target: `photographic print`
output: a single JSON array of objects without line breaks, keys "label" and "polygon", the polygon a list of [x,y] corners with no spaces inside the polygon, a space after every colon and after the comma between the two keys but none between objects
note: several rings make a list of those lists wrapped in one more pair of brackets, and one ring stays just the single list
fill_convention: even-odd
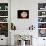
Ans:
[{"label": "photographic print", "polygon": [[46,23],[38,23],[38,28],[46,28]]},{"label": "photographic print", "polygon": [[5,37],[8,37],[8,23],[0,23],[0,35],[5,35]]},{"label": "photographic print", "polygon": [[0,22],[8,22],[8,17],[0,17]]},{"label": "photographic print", "polygon": [[18,10],[17,13],[18,14],[18,18],[23,19],[28,19],[29,17],[29,10]]},{"label": "photographic print", "polygon": [[46,22],[46,17],[38,17],[38,22]]},{"label": "photographic print", "polygon": [[8,10],[8,3],[0,3],[0,10]]},{"label": "photographic print", "polygon": [[46,8],[46,3],[39,3],[38,6],[38,10],[45,10]]},{"label": "photographic print", "polygon": [[46,37],[46,29],[39,29],[39,37]]},{"label": "photographic print", "polygon": [[8,16],[8,11],[0,11],[0,16]]},{"label": "photographic print", "polygon": [[46,11],[38,11],[38,16],[46,16]]}]

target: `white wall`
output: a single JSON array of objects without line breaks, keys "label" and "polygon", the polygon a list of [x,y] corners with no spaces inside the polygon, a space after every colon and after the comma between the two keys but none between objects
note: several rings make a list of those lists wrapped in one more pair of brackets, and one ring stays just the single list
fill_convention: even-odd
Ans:
[{"label": "white wall", "polygon": [[[13,0],[11,1],[11,16],[12,16],[11,19],[12,21],[11,22],[13,22],[16,25],[17,30],[23,30],[24,29],[24,30],[27,30],[29,28],[29,26],[31,26],[33,24],[37,28],[37,26],[36,26],[37,24],[36,23],[37,23],[37,16],[36,15],[37,15],[37,2],[31,0],[31,1],[30,0]],[[26,10],[29,10],[29,19],[19,19],[17,18],[17,12],[18,10],[25,10],[26,9]],[[34,24],[33,23],[34,23]]]},{"label": "white wall", "polygon": [[[46,0],[11,0],[11,22],[15,24],[17,29],[15,32],[16,34],[16,32],[19,33],[23,32],[24,34],[24,31],[26,35],[27,32],[24,30],[27,30],[29,26],[33,24],[35,27],[35,29],[32,34],[33,34],[33,40],[32,38],[33,46],[42,46],[43,46],[44,41],[43,43],[43,38],[38,38],[38,29],[37,31],[38,23],[38,17],[37,19],[38,15],[38,3],[46,3]],[[17,16],[17,10],[25,10],[23,9],[29,10],[29,19],[18,19]],[[22,32],[22,30],[23,30],[23,31]],[[29,30],[28,29],[28,31],[29,31]],[[30,33],[31,33],[31,32],[30,31]],[[39,43],[39,44],[38,45],[38,43]],[[42,44],[42,45],[41,45],[41,44]]]},{"label": "white wall", "polygon": [[[37,1],[33,1],[33,0],[30,1],[30,0],[11,0],[11,19],[12,21],[11,22],[13,22],[16,26],[17,30],[15,31],[15,34],[19,33],[18,34],[27,34],[27,31],[28,31],[28,34],[32,34],[31,32],[29,32],[29,30],[28,30],[29,26],[31,26],[33,24],[35,26],[35,28],[36,29],[35,32],[33,33],[33,35],[37,36],[37,8],[39,8],[37,7]],[[24,10],[24,9],[29,10],[29,19],[19,19],[17,18],[17,10]],[[33,39],[34,43],[33,44],[37,44],[37,42],[35,43],[35,41]],[[11,44],[14,45],[14,42]],[[13,37],[12,37],[12,39],[14,41]],[[13,35],[12,36],[13,36]]]}]

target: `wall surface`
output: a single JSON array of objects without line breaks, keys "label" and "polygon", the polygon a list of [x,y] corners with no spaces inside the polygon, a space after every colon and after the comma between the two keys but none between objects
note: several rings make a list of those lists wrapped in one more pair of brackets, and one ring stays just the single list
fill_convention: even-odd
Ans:
[{"label": "wall surface", "polygon": [[[46,46],[46,37],[45,38],[43,37],[43,38],[42,37],[38,37],[38,18],[37,17],[38,17],[38,3],[46,3],[46,0],[11,0],[9,1],[9,19],[11,14],[11,20],[9,21],[10,24],[10,21],[15,24],[14,25],[16,25],[16,28],[17,30],[16,31],[10,30],[9,34],[10,35],[8,40],[9,40],[9,46],[11,44],[11,45],[14,45],[14,35],[16,35],[16,34],[21,34],[21,35],[26,34],[26,35],[29,34],[32,35],[33,37],[32,37],[32,44],[33,46]],[[17,18],[17,12],[18,10],[29,10],[29,19],[19,19]],[[30,30],[30,31],[28,30],[29,29],[29,26],[34,25],[35,28],[34,30]],[[8,0],[0,0],[0,3],[4,2],[3,3],[7,3],[8,2]],[[4,44],[7,44],[7,41],[5,37],[4,40],[5,41]],[[2,41],[0,41],[0,44],[3,44],[1,43]],[[11,11],[10,11],[10,8],[11,8]],[[10,14],[10,12],[12,13]],[[45,39],[45,41],[43,39]],[[10,5],[11,2],[11,5]],[[12,40],[10,41],[10,40]],[[12,42],[10,43],[10,42]],[[45,44],[45,45],[44,45]]]},{"label": "wall surface", "polygon": [[[20,0],[19,1],[17,0],[13,1],[15,0],[11,1],[11,17],[12,15],[11,19],[12,21],[10,22],[14,22],[15,26],[16,24],[16,29],[19,30],[28,30],[29,26],[34,25],[37,29],[37,2],[30,0],[32,1],[29,0],[25,1],[27,0],[22,0],[24,1]],[[17,11],[20,10],[29,10],[29,19],[18,19],[17,16],[18,16]],[[15,2],[15,3],[14,4],[14,2]],[[34,24],[33,25],[33,23],[34,23]]]},{"label": "wall surface", "polygon": [[[33,38],[32,38],[32,41],[33,43],[32,42],[33,46],[44,46],[45,41],[43,42],[43,38],[40,37],[38,37],[38,3],[46,3],[46,0],[11,0],[11,22],[14,23],[14,25],[16,25],[16,28],[17,30],[14,32],[19,34],[20,32],[23,32],[24,33],[25,32],[26,35],[27,31],[30,31],[28,29],[29,26],[31,26],[33,24],[35,26],[35,30],[33,30],[33,33],[32,33],[33,35],[32,34]],[[19,19],[17,18],[17,12],[18,10],[29,10],[29,19]],[[29,34],[31,33],[31,32]],[[31,30],[30,30],[31,31]],[[13,35],[12,35],[13,36]],[[13,38],[14,39],[14,38]]]}]

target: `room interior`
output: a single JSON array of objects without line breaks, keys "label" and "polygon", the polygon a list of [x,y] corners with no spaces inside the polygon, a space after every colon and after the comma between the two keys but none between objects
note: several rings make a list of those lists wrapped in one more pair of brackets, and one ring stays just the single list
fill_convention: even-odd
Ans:
[{"label": "room interior", "polygon": [[46,0],[0,0],[0,46],[46,46]]}]

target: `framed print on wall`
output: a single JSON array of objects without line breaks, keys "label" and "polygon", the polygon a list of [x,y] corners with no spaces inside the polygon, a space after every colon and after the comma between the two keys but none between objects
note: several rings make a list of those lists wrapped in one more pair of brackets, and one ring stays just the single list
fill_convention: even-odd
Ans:
[{"label": "framed print on wall", "polygon": [[46,29],[39,29],[39,37],[46,37]]},{"label": "framed print on wall", "polygon": [[18,10],[17,13],[18,14],[17,18],[22,19],[28,19],[29,17],[29,10]]}]

